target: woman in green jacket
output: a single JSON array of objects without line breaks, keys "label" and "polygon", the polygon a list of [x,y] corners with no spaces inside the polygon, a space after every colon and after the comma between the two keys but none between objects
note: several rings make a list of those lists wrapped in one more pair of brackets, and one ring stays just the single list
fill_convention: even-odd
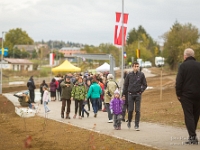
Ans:
[{"label": "woman in green jacket", "polygon": [[74,86],[71,93],[71,100],[75,100],[75,115],[73,116],[74,120],[76,118],[78,109],[79,109],[79,119],[82,119],[81,114],[82,109],[83,101],[86,100],[87,90],[83,81],[83,78],[80,76]]}]

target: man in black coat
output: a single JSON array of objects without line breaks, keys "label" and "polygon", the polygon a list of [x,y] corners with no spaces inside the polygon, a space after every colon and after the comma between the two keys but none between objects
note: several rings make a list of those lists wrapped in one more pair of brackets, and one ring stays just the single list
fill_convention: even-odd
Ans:
[{"label": "man in black coat", "polygon": [[176,95],[182,106],[184,114],[185,122],[189,136],[189,138],[187,142],[184,143],[186,144],[198,144],[198,140],[196,136],[196,130],[199,118],[200,112],[200,63],[195,60],[194,56],[194,52],[191,48],[187,48],[184,52],[184,62],[180,65],[176,79]]},{"label": "man in black coat", "polygon": [[31,103],[35,103],[35,100],[34,102],[35,98],[35,87],[36,89],[35,84],[33,78],[33,77],[32,75],[27,83],[27,86],[29,91],[30,101]]},{"label": "man in black coat", "polygon": [[128,74],[125,79],[124,84],[123,92],[122,95],[124,100],[126,96],[128,99],[128,125],[127,123],[128,128],[131,128],[131,123],[133,115],[133,111],[135,108],[135,127],[134,127],[136,131],[139,131],[140,112],[141,104],[141,98],[142,94],[145,90],[147,88],[147,84],[146,79],[144,73],[139,71],[139,63],[137,62],[133,62],[132,68],[133,66],[133,71]]}]

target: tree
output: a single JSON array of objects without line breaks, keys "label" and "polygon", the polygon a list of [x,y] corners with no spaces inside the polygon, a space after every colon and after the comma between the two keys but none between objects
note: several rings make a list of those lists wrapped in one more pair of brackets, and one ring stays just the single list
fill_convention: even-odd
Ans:
[{"label": "tree", "polygon": [[20,28],[15,28],[17,29],[12,29],[8,31],[10,32],[6,33],[5,37],[5,41],[4,43],[5,47],[8,47],[8,53],[12,52],[14,45],[30,45],[34,43],[33,39],[29,37],[29,35],[25,32],[27,31],[24,31]]},{"label": "tree", "polygon": [[[153,56],[154,58],[158,52],[159,53],[159,51],[157,52],[155,51],[159,49],[159,45],[155,42],[153,40],[142,26],[140,25],[138,28],[138,29],[133,28],[128,34],[127,39],[127,59],[125,59],[129,62],[131,62],[131,57],[137,58],[135,56],[135,51],[134,53],[132,52],[137,50],[140,43],[141,47],[140,45],[141,54],[141,58],[144,60],[153,60]],[[144,52],[146,53],[143,53]]]},{"label": "tree", "polygon": [[194,47],[198,47],[199,32],[197,28],[191,24],[189,23],[183,25],[176,21],[168,32],[163,35],[164,43],[164,47],[163,54],[166,59],[167,63],[169,63],[171,69],[173,70],[177,69],[179,63],[182,62],[183,58],[183,50],[189,47],[193,48]]}]

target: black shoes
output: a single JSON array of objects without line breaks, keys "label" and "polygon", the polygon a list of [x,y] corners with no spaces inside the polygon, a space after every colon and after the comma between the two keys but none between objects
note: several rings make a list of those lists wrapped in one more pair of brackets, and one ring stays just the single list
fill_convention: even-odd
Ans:
[{"label": "black shoes", "polygon": [[61,114],[61,118],[64,118],[64,114]]},{"label": "black shoes", "polygon": [[198,145],[198,138],[197,140],[196,136],[193,136],[189,137],[188,141],[185,142],[185,144],[192,145]]},{"label": "black shoes", "polygon": [[130,130],[131,126],[131,122],[128,122],[127,125],[127,126]]}]

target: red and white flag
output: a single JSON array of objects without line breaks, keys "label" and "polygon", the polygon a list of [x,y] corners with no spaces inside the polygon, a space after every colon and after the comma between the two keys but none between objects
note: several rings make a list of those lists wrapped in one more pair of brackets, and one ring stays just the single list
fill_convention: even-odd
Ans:
[{"label": "red and white flag", "polygon": [[49,57],[50,55],[50,60],[49,58],[50,62],[50,65],[54,65],[54,61],[55,55],[54,53],[50,53]]},{"label": "red and white flag", "polygon": [[123,35],[124,33],[124,45],[125,43],[126,36],[127,26],[128,18],[128,14],[126,13],[123,14],[124,18],[125,19],[123,19],[122,14],[123,13],[117,12],[116,13],[116,22],[115,26],[114,39],[114,44],[118,45],[122,45],[122,18],[123,20],[124,31]]}]

